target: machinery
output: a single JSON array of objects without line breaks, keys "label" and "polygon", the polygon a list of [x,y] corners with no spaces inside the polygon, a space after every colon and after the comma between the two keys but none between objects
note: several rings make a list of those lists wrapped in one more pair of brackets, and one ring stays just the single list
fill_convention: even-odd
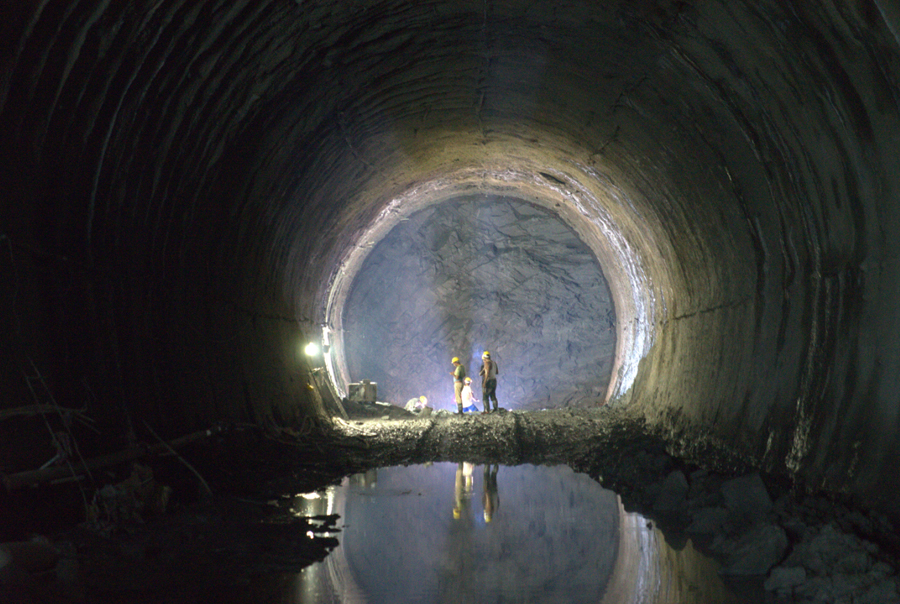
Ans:
[{"label": "machinery", "polygon": [[348,400],[352,402],[367,403],[375,403],[377,399],[377,383],[369,380],[362,380],[358,383],[352,383],[348,384]]}]

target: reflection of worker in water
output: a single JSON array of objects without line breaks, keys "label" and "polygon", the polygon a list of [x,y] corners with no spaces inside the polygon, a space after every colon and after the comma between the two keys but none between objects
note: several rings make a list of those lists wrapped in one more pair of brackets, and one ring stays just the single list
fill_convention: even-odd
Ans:
[{"label": "reflection of worker in water", "polygon": [[469,376],[464,379],[464,385],[461,393],[463,404],[463,412],[469,413],[478,411],[478,409],[474,403],[479,402],[474,398],[474,394],[471,387],[472,380]]},{"label": "reflection of worker in water", "polygon": [[464,380],[466,377],[466,369],[462,366],[458,357],[453,357],[452,362],[454,366],[454,371],[450,373],[454,378],[455,400],[458,408],[458,412],[461,416],[463,412],[462,394],[462,390],[464,386]]},{"label": "reflection of worker in water", "polygon": [[483,481],[483,499],[484,520],[488,523],[492,521],[494,514],[499,510],[499,496],[497,486],[497,473],[500,466],[494,465],[492,471],[490,463],[484,466]]},{"label": "reflection of worker in water", "polygon": [[498,401],[496,396],[497,378],[499,371],[496,361],[492,360],[489,351],[484,351],[482,355],[482,366],[478,374],[482,376],[482,399],[484,407],[484,413],[490,413],[490,401],[493,400],[493,411],[497,412],[499,408]]},{"label": "reflection of worker in water", "polygon": [[468,511],[474,483],[473,475],[472,474],[474,467],[471,463],[465,462],[459,462],[456,472],[455,484],[455,488],[454,492],[455,496],[453,512],[453,516],[455,520],[459,520],[462,516],[469,517],[468,513],[463,512]]},{"label": "reflection of worker in water", "polygon": [[405,410],[416,414],[421,413],[427,405],[427,399],[424,395],[416,398],[411,399],[407,402],[405,406]]},{"label": "reflection of worker in water", "polygon": [[370,469],[362,473],[358,473],[350,476],[350,482],[366,488],[375,488],[377,485],[377,469]]}]

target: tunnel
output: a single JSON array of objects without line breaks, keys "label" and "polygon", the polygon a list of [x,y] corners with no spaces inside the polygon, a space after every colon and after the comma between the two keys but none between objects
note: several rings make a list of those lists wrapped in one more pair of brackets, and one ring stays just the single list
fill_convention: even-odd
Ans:
[{"label": "tunnel", "polygon": [[[839,494],[898,518],[900,327],[900,240],[891,234],[900,219],[900,9],[885,0],[834,1],[614,0],[607,2],[459,1],[185,0],[4,2],[0,93],[1,217],[2,409],[49,404],[82,410],[96,422],[95,450],[125,447],[150,426],[169,438],[224,421],[260,424],[336,415],[328,400],[346,398],[350,385],[371,379],[384,399],[399,405],[421,393],[451,405],[450,358],[461,357],[473,375],[485,350],[499,361],[501,403],[513,410],[622,408],[640,415],[686,456],[713,445],[807,489]],[[54,453],[41,424],[30,432],[3,427],[4,473],[34,468]],[[321,347],[318,357],[303,354],[310,341]]]}]

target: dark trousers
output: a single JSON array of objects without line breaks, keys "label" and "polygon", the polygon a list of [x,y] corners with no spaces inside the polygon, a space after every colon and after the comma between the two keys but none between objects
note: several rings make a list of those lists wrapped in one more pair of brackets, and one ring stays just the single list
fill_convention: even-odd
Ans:
[{"label": "dark trousers", "polygon": [[490,401],[493,400],[493,410],[497,411],[499,407],[496,392],[497,380],[495,379],[484,380],[482,387],[482,399],[485,411],[490,410]]}]

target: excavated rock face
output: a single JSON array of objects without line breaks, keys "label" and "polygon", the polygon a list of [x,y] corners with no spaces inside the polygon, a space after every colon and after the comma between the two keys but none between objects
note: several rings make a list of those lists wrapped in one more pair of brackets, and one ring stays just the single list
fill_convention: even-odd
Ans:
[{"label": "excavated rock face", "polygon": [[379,399],[402,404],[412,396],[426,395],[432,407],[455,410],[450,358],[458,355],[472,380],[475,397],[481,400],[481,354],[487,349],[498,366],[498,400],[506,409],[534,409],[562,406],[591,406],[603,401],[608,385],[614,351],[614,311],[606,282],[593,254],[574,232],[545,210],[511,200],[478,198],[449,201],[419,212],[397,226],[375,247],[364,263],[345,306],[345,342],[351,375],[378,382]]},{"label": "excavated rock face", "polygon": [[[583,398],[634,406],[689,448],[711,439],[768,468],[791,472],[810,487],[853,493],[865,501],[894,509],[900,448],[896,376],[900,375],[898,225],[900,12],[885,0],[569,2],[475,1],[158,0],[49,0],[4,7],[0,54],[0,245],[0,313],[8,336],[0,345],[3,405],[53,398],[97,416],[107,435],[125,435],[146,420],[172,432],[220,418],[255,419],[322,413],[307,369],[325,363],[341,388],[353,375],[352,347],[343,333],[347,302],[374,246],[407,220],[448,200],[498,196],[546,209],[572,230],[601,266],[616,311],[613,371],[586,376],[561,358],[554,382],[584,384]],[[328,358],[307,361],[300,351],[307,340],[328,337]],[[603,313],[593,319],[572,318],[571,331],[600,334],[609,320]],[[513,342],[518,335],[496,333],[497,342]]]}]

